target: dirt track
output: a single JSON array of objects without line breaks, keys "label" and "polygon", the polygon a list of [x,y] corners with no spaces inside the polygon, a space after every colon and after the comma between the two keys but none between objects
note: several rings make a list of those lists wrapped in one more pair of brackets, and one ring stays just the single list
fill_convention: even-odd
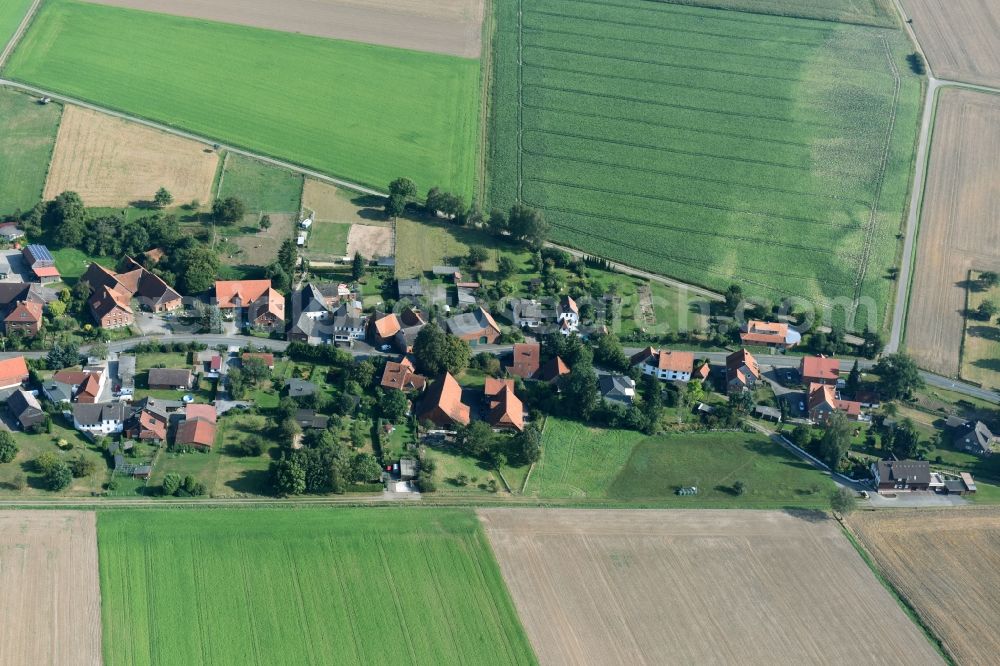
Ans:
[{"label": "dirt track", "polygon": [[885,574],[913,605],[922,618],[942,640],[959,664],[994,664],[1000,652],[1000,606],[996,599],[996,591],[1000,586],[1000,512],[995,508],[959,511],[900,510],[858,513],[848,521]]},{"label": "dirt track", "polygon": [[484,0],[280,0],[115,0],[85,0],[93,3],[165,13],[330,38],[341,39],[474,58],[479,58],[481,51]]},{"label": "dirt track", "polygon": [[941,663],[937,653],[876,579],[833,521],[802,518],[779,512],[731,511],[648,511],[509,509],[485,509],[479,513],[529,637],[542,664],[888,664]]},{"label": "dirt track", "polygon": [[951,377],[959,372],[960,343],[963,333],[966,280],[970,269],[1000,271],[1000,194],[996,186],[1000,179],[1000,97],[966,90],[944,89],[940,94],[918,240],[917,257],[910,296],[905,346],[924,368]]},{"label": "dirt track", "polygon": [[0,619],[0,664],[98,665],[102,663],[101,616],[95,513],[79,511],[18,511],[0,511]]},{"label": "dirt track", "polygon": [[50,199],[65,191],[76,191],[87,206],[108,207],[123,207],[134,202],[149,202],[160,187],[164,187],[173,194],[176,205],[197,200],[204,204],[211,199],[211,191],[219,155],[206,149],[205,145],[87,109],[68,105],[63,112],[43,197]]},{"label": "dirt track", "polygon": [[1000,4],[994,0],[901,0],[907,15],[913,19],[911,26],[919,42],[927,54],[933,73],[939,78],[996,87],[1000,87],[1000,47],[997,42],[1000,31]]}]

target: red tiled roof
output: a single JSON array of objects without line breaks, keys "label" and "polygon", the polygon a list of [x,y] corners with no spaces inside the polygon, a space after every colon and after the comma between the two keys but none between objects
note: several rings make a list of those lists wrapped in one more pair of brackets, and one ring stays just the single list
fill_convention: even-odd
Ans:
[{"label": "red tiled roof", "polygon": [[244,280],[240,281],[215,281],[215,291],[218,307],[223,308],[238,307],[234,301],[239,300],[239,307],[245,307],[266,295],[271,286],[271,280]]},{"label": "red tiled roof", "polygon": [[516,396],[511,382],[503,386],[502,390],[490,400],[489,422],[496,427],[511,427],[519,431],[523,429],[523,402]]},{"label": "red tiled roof", "polygon": [[25,360],[23,356],[17,356],[0,361],[0,387],[7,387],[19,384],[27,379],[29,374]]},{"label": "red tiled roof", "polygon": [[742,349],[727,356],[726,361],[727,371],[732,374],[745,366],[749,369],[751,373],[756,379],[760,379],[760,374],[758,362],[752,354],[745,349]]},{"label": "red tiled roof", "polygon": [[462,388],[450,373],[446,373],[433,383],[427,393],[421,406],[421,420],[428,419],[443,426],[442,417],[453,423],[467,425],[470,421],[470,407],[461,401],[462,393]]},{"label": "red tiled roof", "polygon": [[556,356],[549,360],[539,371],[539,375],[542,381],[549,382],[555,381],[561,377],[570,373],[570,368],[560,357]]},{"label": "red tiled roof", "polygon": [[522,378],[527,379],[531,378],[539,371],[540,365],[540,345],[537,343],[516,343],[513,348],[513,355],[511,365],[507,367],[507,372]]},{"label": "red tiled roof", "polygon": [[189,403],[185,405],[185,415],[186,419],[190,419],[203,418],[213,423],[217,422],[217,411],[214,405]]},{"label": "red tiled roof", "polygon": [[660,370],[684,373],[689,373],[693,371],[694,359],[694,352],[663,350],[657,350],[652,347],[648,347],[633,356],[631,360],[633,365],[640,364],[654,365]]},{"label": "red tiled roof", "polygon": [[43,310],[42,304],[30,301],[19,301],[7,316],[4,321],[11,322],[24,322],[28,321],[36,323],[40,322],[42,318]]},{"label": "red tiled roof", "polygon": [[415,373],[413,365],[408,358],[404,358],[399,362],[387,362],[380,383],[383,388],[403,390],[423,390],[426,385],[426,378],[421,375]]},{"label": "red tiled roof", "polygon": [[836,381],[840,375],[840,364],[837,359],[829,358],[822,356],[811,356],[807,357],[803,357],[800,364],[800,371],[802,376],[805,381],[821,380],[827,381]]},{"label": "red tiled roof", "polygon": [[53,266],[32,266],[32,271],[39,277],[60,277],[60,274],[57,268]]},{"label": "red tiled roof", "polygon": [[377,334],[380,338],[385,339],[391,338],[402,328],[399,320],[395,314],[390,313],[374,320],[374,325]]},{"label": "red tiled roof", "polygon": [[186,419],[178,425],[174,443],[181,444],[199,445],[209,447],[214,445],[216,433],[216,424],[203,418],[197,418],[193,419]]},{"label": "red tiled roof", "polygon": [[747,323],[747,330],[740,334],[741,340],[745,343],[753,343],[769,345],[783,345],[787,343],[788,333],[789,327],[787,323],[777,322],[766,322],[758,320],[752,320]]},{"label": "red tiled roof", "polygon": [[274,355],[271,353],[243,353],[241,356],[241,361],[244,362],[249,359],[254,358],[261,359],[268,368],[272,368],[274,365]]},{"label": "red tiled roof", "polygon": [[140,428],[149,432],[155,439],[166,440],[168,423],[163,417],[148,410],[143,409],[140,413],[138,419]]},{"label": "red tiled roof", "polygon": [[486,377],[484,387],[484,392],[486,397],[491,397],[497,395],[506,388],[511,388],[512,390],[515,382],[511,379],[498,379],[491,377]]}]

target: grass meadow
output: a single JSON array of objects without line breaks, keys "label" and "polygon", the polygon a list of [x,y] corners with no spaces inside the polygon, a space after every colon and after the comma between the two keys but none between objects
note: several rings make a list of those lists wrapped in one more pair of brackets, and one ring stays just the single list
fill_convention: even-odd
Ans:
[{"label": "grass meadow", "polygon": [[32,0],[4,0],[0,5],[0,52],[5,47],[20,24],[32,3]]},{"label": "grass meadow", "polygon": [[287,160],[367,185],[384,189],[391,179],[404,174],[414,179],[422,192],[436,185],[471,197],[475,175],[479,97],[479,64],[476,60],[341,41],[62,0],[48,1],[9,62],[6,75]]},{"label": "grass meadow", "polygon": [[235,664],[377,664],[394,654],[407,663],[459,664],[464,663],[525,664],[536,663],[489,546],[472,511],[345,509],[335,510],[109,511],[99,514],[98,527],[105,663],[109,666],[156,663],[164,665]]},{"label": "grass meadow", "polygon": [[299,215],[303,185],[303,177],[299,174],[235,154],[228,154],[217,194],[219,198],[234,196],[241,199],[246,205],[248,212],[258,213],[271,212],[281,212]]},{"label": "grass meadow", "polygon": [[498,3],[488,161],[491,187],[489,207],[505,208],[518,199],[543,211],[557,241],[642,268],[720,290],[737,281],[747,294],[770,298],[800,296],[829,307],[839,302],[851,310],[857,297],[872,297],[883,321],[894,284],[886,276],[893,263],[908,190],[922,81],[906,67],[909,46],[900,31],[633,0],[609,4],[568,0],[539,0],[529,3]]},{"label": "grass meadow", "polygon": [[[573,498],[682,507],[747,508],[777,508],[781,507],[826,508],[833,484],[827,477],[762,436],[739,432],[689,433],[647,437],[638,432],[592,428],[579,423],[550,418],[545,426],[542,457],[532,473],[524,495],[547,499]],[[675,494],[679,487],[698,486],[699,495],[682,497]],[[745,493],[738,495],[734,488],[735,481],[743,481]]]},{"label": "grass meadow", "polygon": [[[63,107],[55,104],[44,106],[38,105],[33,97],[5,89],[0,89],[0,215],[10,214],[19,209],[28,210],[41,199]],[[0,21],[0,30],[4,25]]]}]

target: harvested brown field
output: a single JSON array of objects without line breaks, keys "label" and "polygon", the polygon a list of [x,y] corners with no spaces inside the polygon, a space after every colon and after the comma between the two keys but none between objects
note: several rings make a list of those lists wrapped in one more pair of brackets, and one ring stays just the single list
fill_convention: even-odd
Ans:
[{"label": "harvested brown field", "polygon": [[1000,4],[993,0],[902,0],[907,16],[913,20],[911,25],[920,44],[927,54],[933,73],[939,78],[991,86],[1000,87],[1000,48],[996,37],[1000,34]]},{"label": "harvested brown field", "polygon": [[219,156],[202,144],[81,107],[67,106],[63,114],[44,192],[46,200],[68,190],[78,192],[87,206],[108,207],[121,207],[138,202],[149,202],[160,187],[166,187],[178,205],[196,200],[202,203],[209,202]]},{"label": "harvested brown field", "polygon": [[959,372],[961,339],[963,334],[967,279],[970,270],[1000,270],[1000,197],[996,185],[1000,180],[1000,96],[955,89],[943,89],[939,98],[919,231],[917,256],[909,301],[905,343],[907,349],[925,369],[953,377]]},{"label": "harvested brown field", "polygon": [[356,252],[368,259],[391,256],[393,255],[392,230],[390,226],[378,226],[363,224],[353,224],[350,229],[347,244],[347,256],[353,257]]},{"label": "harvested brown field", "polygon": [[612,664],[843,664],[847,663],[922,664],[942,663],[939,655],[868,568],[835,522],[820,516],[772,512],[707,510],[703,511],[487,509],[479,513],[530,640],[542,665],[591,663]]},{"label": "harvested brown field", "polygon": [[883,573],[908,600],[923,620],[943,642],[946,649],[959,664],[994,664],[1000,654],[1000,604],[995,596],[1000,584],[1000,508],[976,508],[958,510],[897,510],[859,513],[851,516],[848,522]]},{"label": "harvested brown field", "polygon": [[474,58],[479,58],[481,51],[484,0],[283,0],[279,3],[272,0],[86,0],[99,4],[143,10],[317,36]]},{"label": "harvested brown field", "polygon": [[102,663],[101,604],[99,581],[95,514],[91,512],[57,511],[0,511],[0,618],[0,664],[98,665]]}]

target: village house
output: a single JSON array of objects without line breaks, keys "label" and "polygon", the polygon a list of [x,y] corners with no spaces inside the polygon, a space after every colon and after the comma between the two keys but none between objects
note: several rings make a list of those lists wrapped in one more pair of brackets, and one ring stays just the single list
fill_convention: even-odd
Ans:
[{"label": "village house", "polygon": [[44,423],[46,415],[39,402],[33,394],[22,389],[18,389],[11,394],[6,403],[9,411],[14,419],[23,430],[28,430]]},{"label": "village house", "polygon": [[400,328],[395,335],[393,341],[393,345],[398,352],[404,354],[411,353],[417,336],[422,329],[426,326],[426,322],[423,318],[418,310],[407,307],[398,316],[400,323]]},{"label": "village house", "polygon": [[598,388],[603,399],[609,402],[618,404],[627,407],[632,405],[634,401],[636,393],[636,382],[630,377],[623,375],[612,373],[600,373],[598,377]]},{"label": "village house", "polygon": [[516,343],[513,347],[510,364],[505,367],[507,374],[519,377],[523,379],[531,379],[535,377],[540,369],[540,360],[541,346],[537,343]]},{"label": "village house", "polygon": [[565,295],[560,298],[556,311],[556,320],[560,327],[560,332],[565,335],[578,332],[580,323],[580,313],[579,308],[575,300],[567,295]]},{"label": "village house", "polygon": [[23,356],[18,356],[0,360],[0,391],[15,388],[19,388],[29,377],[29,373],[26,362]]},{"label": "village house", "polygon": [[135,320],[135,314],[131,304],[133,299],[145,310],[158,313],[176,310],[182,306],[182,296],[161,279],[130,257],[125,257],[122,273],[116,273],[95,262],[91,263],[81,279],[89,284],[92,290],[88,305],[93,318],[102,328],[120,328],[131,325]]},{"label": "village house", "polygon": [[494,344],[500,336],[502,332],[500,327],[489,313],[481,307],[477,307],[474,311],[454,316],[445,321],[447,332],[474,345],[481,344]]},{"label": "village house", "polygon": [[567,364],[557,355],[543,364],[537,375],[539,380],[546,383],[551,384],[559,382],[564,377],[570,374],[571,370]]},{"label": "village house", "polygon": [[397,281],[397,293],[399,299],[414,299],[423,296],[423,290],[420,279],[416,278],[409,279],[401,279]]},{"label": "village house", "polygon": [[265,352],[245,352],[241,354],[241,363],[244,364],[251,359],[256,359],[262,362],[267,369],[273,371],[275,366],[275,359],[274,354]]},{"label": "village house", "polygon": [[243,317],[247,325],[263,329],[277,329],[284,326],[285,308],[285,299],[277,290],[273,289],[271,280],[244,280],[240,281],[215,281],[215,298],[217,306],[225,313],[229,312]]},{"label": "village house", "polygon": [[837,411],[843,413],[850,421],[863,421],[868,419],[863,413],[861,403],[840,399],[835,386],[820,384],[809,384],[807,407],[810,419],[817,423],[825,423],[833,412]]},{"label": "village house", "polygon": [[38,244],[31,244],[26,246],[22,250],[22,255],[35,278],[41,283],[48,283],[57,282],[62,279],[60,274],[56,267],[54,258],[46,246]]},{"label": "village house", "polygon": [[193,377],[191,369],[152,368],[148,371],[147,382],[148,388],[154,390],[190,390],[193,385]]},{"label": "village house", "polygon": [[727,356],[726,361],[726,379],[727,393],[734,393],[754,390],[761,376],[758,362],[752,354],[744,348]]},{"label": "village house", "polygon": [[986,424],[978,420],[974,422],[966,422],[954,429],[952,440],[954,447],[976,455],[987,456],[991,454],[998,441],[998,437],[994,435]]},{"label": "village house", "polygon": [[711,364],[706,360],[696,365],[692,374],[692,380],[698,380],[704,382],[709,380],[711,373]]},{"label": "village house", "polygon": [[360,302],[356,301],[342,302],[333,314],[333,318],[330,328],[332,332],[334,341],[338,343],[349,343],[355,340],[363,340],[365,336],[366,326],[368,319],[363,312]]},{"label": "village house", "polygon": [[788,349],[798,344],[801,340],[801,335],[786,323],[780,322],[767,322],[759,320],[750,320],[741,330],[740,337],[742,344],[748,346],[765,346],[776,349]]},{"label": "village house", "polygon": [[303,430],[313,429],[316,430],[322,430],[327,428],[329,424],[329,417],[325,415],[319,414],[313,409],[298,409],[295,414],[295,420]]},{"label": "village house", "polygon": [[462,388],[451,374],[446,372],[434,382],[426,392],[417,412],[417,418],[420,423],[428,421],[441,428],[451,428],[457,425],[469,425],[471,418],[471,408],[462,401]]},{"label": "village house", "polygon": [[484,398],[487,411],[487,420],[493,428],[500,429],[521,431],[524,427],[523,403],[516,395],[514,391],[514,381],[510,379],[503,380],[487,377],[484,386]]},{"label": "village house", "polygon": [[883,460],[871,463],[871,472],[878,492],[909,491],[923,491],[928,490],[930,482],[930,470],[928,461],[902,460]]},{"label": "village house", "polygon": [[206,450],[213,447],[216,439],[216,430],[217,412],[213,405],[190,403],[184,407],[184,420],[179,423],[176,430],[174,441],[176,446],[189,446],[199,449]]},{"label": "village house", "polygon": [[386,313],[374,312],[370,318],[369,333],[369,339],[373,345],[377,346],[388,345],[394,342],[395,336],[402,327],[398,317],[393,313]]},{"label": "village house", "polygon": [[33,337],[37,335],[42,327],[43,305],[39,303],[28,301],[20,301],[12,308],[4,318],[4,329],[7,335],[18,332],[27,337]]},{"label": "village house", "polygon": [[520,328],[527,328],[531,329],[536,328],[544,324],[546,320],[542,303],[534,299],[512,298],[507,303],[505,314],[512,324]]},{"label": "village house", "polygon": [[42,389],[47,398],[55,403],[66,402],[74,402],[88,404],[103,402],[111,397],[108,385],[109,375],[105,364],[87,366],[81,370],[75,369],[65,369],[55,372],[51,378],[43,383]]},{"label": "village house", "polygon": [[332,331],[330,326],[333,316],[333,310],[327,298],[319,286],[309,283],[299,289],[292,292],[293,319],[287,336],[290,341],[298,341],[313,345],[328,343],[332,338]]},{"label": "village house", "polygon": [[6,223],[4,224],[0,224],[0,239],[8,243],[12,243],[17,240],[25,236],[25,232],[14,223]]},{"label": "village house", "polygon": [[295,398],[302,398],[315,395],[318,391],[318,387],[315,383],[301,379],[295,378],[291,378],[286,381],[285,386],[288,397]]},{"label": "village house", "polygon": [[800,362],[799,370],[803,385],[820,384],[836,386],[840,377],[840,362],[836,359],[820,356],[804,356]]},{"label": "village house", "polygon": [[426,378],[415,371],[415,366],[409,358],[404,356],[399,362],[390,361],[386,363],[380,382],[380,386],[385,389],[406,391],[422,391],[426,386]]},{"label": "village house", "polygon": [[631,366],[639,366],[644,374],[651,375],[662,381],[669,381],[688,382],[691,378],[694,366],[694,356],[693,352],[662,350],[657,350],[652,347],[648,347],[634,355],[631,359]]},{"label": "village house", "polygon": [[136,405],[132,414],[127,420],[123,429],[124,435],[130,438],[144,441],[161,442],[166,441],[171,415],[178,410],[181,403],[164,401],[151,398],[146,398]]},{"label": "village house", "polygon": [[43,327],[43,312],[46,305],[57,298],[56,293],[51,289],[36,283],[0,283],[0,313],[3,317],[3,330],[5,334],[10,335],[16,331],[28,337],[35,337]]},{"label": "village house", "polygon": [[102,403],[74,403],[72,407],[72,416],[75,429],[96,436],[105,436],[123,432],[124,424],[130,413],[130,407],[125,402],[106,402]]}]

